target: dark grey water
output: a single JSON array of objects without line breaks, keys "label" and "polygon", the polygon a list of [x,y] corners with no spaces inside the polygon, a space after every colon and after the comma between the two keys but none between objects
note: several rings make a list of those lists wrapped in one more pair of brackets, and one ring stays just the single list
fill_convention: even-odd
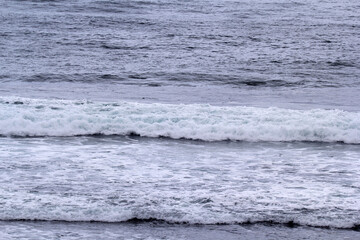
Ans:
[{"label": "dark grey water", "polygon": [[[359,236],[360,212],[359,162],[360,122],[360,2],[353,0],[343,1],[219,0],[170,1],[166,0],[121,0],[30,1],[0,0],[0,160],[0,227],[3,238],[56,239],[94,238],[105,239],[288,239],[354,239]],[[125,222],[134,219],[158,219],[151,222]],[[201,141],[172,139],[196,139]],[[144,137],[126,136],[136,134]]]},{"label": "dark grey water", "polygon": [[[66,94],[70,98],[104,98],[103,94],[97,94],[91,83],[101,84],[101,88],[106,87],[111,99],[115,98],[140,100],[144,97],[154,101],[185,102],[190,95],[193,102],[220,103],[234,102],[250,105],[268,105],[269,97],[273,105],[285,106],[284,102],[294,102],[291,107],[296,108],[316,105],[359,110],[354,105],[359,101],[360,49],[360,4],[356,1],[339,2],[335,1],[282,1],[278,0],[262,1],[135,1],[105,1],[79,0],[73,1],[1,1],[0,73],[2,86],[2,95],[42,96],[63,97],[65,93],[52,89],[73,89],[73,94]],[[219,84],[228,98],[219,95]],[[136,96],[137,86],[146,87]],[[207,92],[206,96],[193,97],[199,92]],[[178,92],[183,94],[174,99]],[[42,85],[41,93],[36,93]],[[84,87],[87,93],[81,93]],[[160,88],[155,90],[147,88]]]}]

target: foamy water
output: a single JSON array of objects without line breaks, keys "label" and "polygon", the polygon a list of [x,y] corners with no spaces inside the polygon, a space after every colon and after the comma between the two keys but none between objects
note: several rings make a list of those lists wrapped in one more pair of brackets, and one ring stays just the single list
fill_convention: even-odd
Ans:
[{"label": "foamy water", "polygon": [[359,157],[358,146],[352,145],[321,143],[238,143],[234,142],[198,143],[186,140],[163,140],[134,137],[81,137],[53,138],[23,138],[17,139],[1,138],[1,169],[9,169],[1,174],[1,203],[3,207],[0,213],[0,220],[23,220],[125,222],[134,219],[152,219],[163,220],[170,223],[211,224],[222,223],[226,224],[266,222],[283,223],[291,222],[302,225],[344,228],[352,228],[359,223],[359,174],[358,161]]},{"label": "foamy water", "polygon": [[360,143],[360,114],[356,112],[349,112],[338,110],[325,110],[321,109],[305,110],[294,110],[275,108],[259,108],[249,107],[198,105],[182,105],[160,104],[156,103],[148,104],[126,102],[104,103],[96,103],[84,101],[68,101],[13,98],[2,98],[0,102],[1,106],[0,134],[4,136],[68,136],[101,134],[106,135],[125,135],[134,134],[147,137],[167,137],[176,139],[180,138],[209,141],[233,140],[244,141],[306,141],[331,142]]}]

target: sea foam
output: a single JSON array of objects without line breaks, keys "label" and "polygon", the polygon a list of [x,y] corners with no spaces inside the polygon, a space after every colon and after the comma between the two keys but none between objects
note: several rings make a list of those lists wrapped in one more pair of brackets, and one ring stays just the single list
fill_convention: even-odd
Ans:
[{"label": "sea foam", "polygon": [[296,110],[276,108],[261,108],[238,106],[218,106],[194,104],[171,104],[122,102],[110,103],[62,100],[50,100],[15,98],[0,98],[0,135],[5,136],[69,136],[101,134],[106,135],[125,135],[134,134],[146,137],[167,137],[175,139],[187,139],[209,141],[233,140],[238,141],[308,141],[329,142],[360,143],[360,113],[337,110],[314,109],[310,110]]}]

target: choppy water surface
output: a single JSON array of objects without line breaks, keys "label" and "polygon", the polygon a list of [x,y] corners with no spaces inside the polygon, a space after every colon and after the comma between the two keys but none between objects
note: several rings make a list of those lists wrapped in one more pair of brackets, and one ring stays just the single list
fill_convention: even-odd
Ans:
[{"label": "choppy water surface", "polygon": [[359,237],[360,211],[360,119],[360,3],[356,1],[286,1],[276,0],[260,1],[204,0],[188,1],[150,0],[103,1],[87,0],[65,1],[0,1],[0,230],[2,238],[57,239],[96,238],[111,239],[287,239],[354,239]]},{"label": "choppy water surface", "polygon": [[288,106],[292,108],[312,108],[317,106],[358,110],[359,94],[360,57],[359,52],[360,4],[356,1],[339,2],[335,1],[283,1],[279,0],[259,1],[226,1],[220,0],[198,1],[105,1],[79,0],[73,1],[1,1],[0,75],[2,84],[1,93],[5,95],[69,98],[119,98],[140,101],[144,98],[150,101],[195,102],[228,104],[234,102],[238,104],[272,106]]}]

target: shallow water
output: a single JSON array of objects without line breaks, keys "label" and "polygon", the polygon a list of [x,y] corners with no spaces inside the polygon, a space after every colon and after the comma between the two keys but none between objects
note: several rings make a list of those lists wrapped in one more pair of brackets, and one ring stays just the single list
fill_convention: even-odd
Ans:
[{"label": "shallow water", "polygon": [[134,218],[143,219],[153,218],[170,222],[185,222],[193,224],[203,224],[259,222],[294,223],[304,225],[343,228],[351,228],[359,223],[359,210],[360,178],[358,166],[360,157],[357,145],[322,143],[296,143],[198,142],[181,140],[153,139],[134,137],[79,137],[57,138],[1,138],[1,154],[2,162],[1,219],[8,220],[20,219],[38,220],[121,222]]}]

